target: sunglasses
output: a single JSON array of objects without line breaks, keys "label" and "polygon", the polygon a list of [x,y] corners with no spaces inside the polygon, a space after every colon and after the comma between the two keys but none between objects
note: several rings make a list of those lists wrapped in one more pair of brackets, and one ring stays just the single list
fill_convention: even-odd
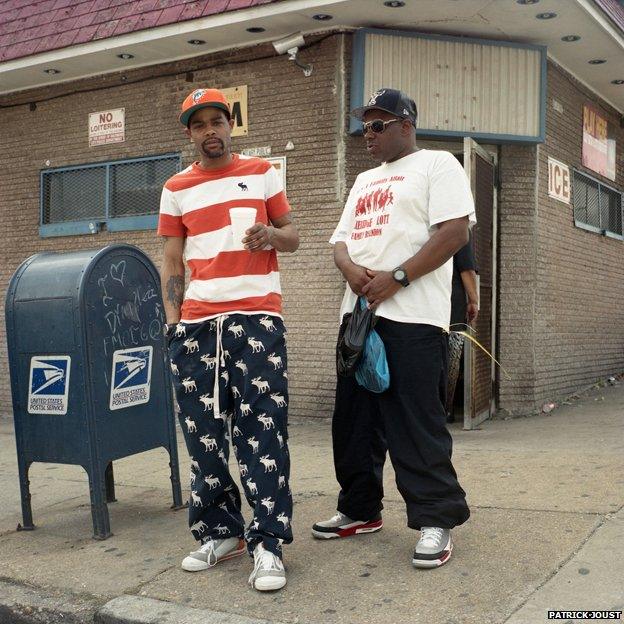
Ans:
[{"label": "sunglasses", "polygon": [[368,122],[363,122],[363,134],[367,133],[370,129],[373,133],[379,134],[383,133],[388,125],[394,122],[400,121],[399,119],[396,118],[384,121],[380,119],[376,119]]}]

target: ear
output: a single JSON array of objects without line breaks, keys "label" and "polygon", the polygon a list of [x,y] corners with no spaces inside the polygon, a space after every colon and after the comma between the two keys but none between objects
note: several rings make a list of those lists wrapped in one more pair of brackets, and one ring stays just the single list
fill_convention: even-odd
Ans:
[{"label": "ear", "polygon": [[184,133],[191,141],[192,142],[190,129],[187,127],[184,128]]},{"label": "ear", "polygon": [[234,126],[235,122],[233,118],[230,118],[228,122],[228,124],[230,128],[231,132],[234,128]]},{"label": "ear", "polygon": [[406,136],[410,135],[412,131],[413,127],[412,123],[409,120],[405,119],[401,122],[401,130],[403,135]]}]

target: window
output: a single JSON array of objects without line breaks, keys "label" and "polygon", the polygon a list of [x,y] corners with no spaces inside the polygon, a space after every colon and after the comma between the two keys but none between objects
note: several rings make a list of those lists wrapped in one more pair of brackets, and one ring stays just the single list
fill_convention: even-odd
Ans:
[{"label": "window", "polygon": [[573,180],[573,201],[575,226],[607,235],[622,237],[623,233],[622,210],[622,193],[617,191],[586,175],[575,170]]},{"label": "window", "polygon": [[179,153],[129,160],[83,165],[69,168],[45,170],[41,172],[41,209],[40,236],[57,236],[98,232],[104,223],[109,231],[156,228],[157,222],[161,189],[166,180],[181,169],[181,159]]}]

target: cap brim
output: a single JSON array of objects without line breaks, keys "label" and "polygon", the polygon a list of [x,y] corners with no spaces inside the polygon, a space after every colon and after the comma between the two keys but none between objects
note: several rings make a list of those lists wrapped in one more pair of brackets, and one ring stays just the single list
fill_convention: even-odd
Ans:
[{"label": "cap brim", "polygon": [[371,110],[379,110],[384,111],[401,118],[409,119],[410,116],[400,115],[394,111],[378,106],[364,106],[352,110],[350,114],[357,119],[362,120],[365,113]]},{"label": "cap brim", "polygon": [[197,111],[201,109],[209,107],[216,108],[224,111],[230,120],[230,112],[226,105],[221,102],[203,102],[195,105],[191,107],[182,113],[179,118],[180,122],[185,126],[188,127],[189,122],[192,115]]}]

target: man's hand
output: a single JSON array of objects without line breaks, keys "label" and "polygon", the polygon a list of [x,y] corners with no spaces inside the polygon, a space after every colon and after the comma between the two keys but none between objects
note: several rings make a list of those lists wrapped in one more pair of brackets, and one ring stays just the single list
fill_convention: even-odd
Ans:
[{"label": "man's hand", "polygon": [[391,272],[383,271],[378,271],[366,270],[367,274],[371,279],[362,289],[362,293],[366,298],[371,309],[375,309],[379,304],[388,299],[398,292],[403,286],[395,280]]},{"label": "man's hand", "polygon": [[242,243],[247,250],[253,253],[263,250],[268,245],[270,245],[274,234],[274,227],[271,225],[268,226],[263,223],[256,223],[246,231],[246,237],[242,239]]},{"label": "man's hand", "polygon": [[467,304],[466,313],[467,319],[467,323],[470,324],[477,320],[479,310],[478,303],[469,301]]},{"label": "man's hand", "polygon": [[366,285],[371,281],[371,277],[369,276],[366,268],[351,262],[349,266],[344,269],[343,274],[351,289],[356,295],[360,296],[364,294],[363,290]]}]

